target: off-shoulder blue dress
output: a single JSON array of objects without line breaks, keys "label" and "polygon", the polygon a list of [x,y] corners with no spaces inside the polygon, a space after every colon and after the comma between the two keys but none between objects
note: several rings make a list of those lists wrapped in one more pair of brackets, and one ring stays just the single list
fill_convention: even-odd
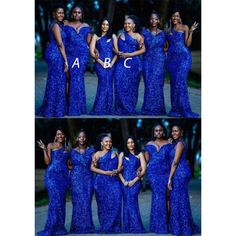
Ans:
[{"label": "off-shoulder blue dress", "polygon": [[90,169],[92,159],[92,155],[94,152],[94,148],[88,148],[83,154],[74,149],[71,152],[72,169],[70,175],[71,191],[72,207],[73,205],[72,219],[71,224],[70,233],[74,234],[78,234],[93,233],[94,231],[94,226],[92,218],[92,209],[91,209],[93,190],[93,174]]},{"label": "off-shoulder blue dress", "polygon": [[69,157],[69,153],[63,148],[59,148],[61,149],[56,149],[51,151],[51,162],[46,171],[44,181],[48,192],[49,198],[48,214],[46,223],[45,227],[43,231],[37,233],[38,236],[45,236],[64,235],[68,233],[64,226],[65,222],[65,213],[66,195],[69,184],[69,172],[67,166],[67,162]]},{"label": "off-shoulder blue dress", "polygon": [[87,113],[86,104],[86,96],[85,91],[84,76],[89,57],[89,50],[87,42],[87,37],[90,32],[91,34],[91,28],[87,26],[82,26],[78,31],[70,25],[65,26],[66,40],[65,44],[68,61],[69,67],[69,74],[70,80],[69,84],[68,113],[69,116],[78,116]]},{"label": "off-shoulder blue dress", "polygon": [[[142,221],[139,208],[138,199],[138,195],[141,189],[141,181],[139,180],[131,187],[122,185],[123,201],[123,232],[126,233],[143,233],[145,232]],[[134,155],[130,153],[129,153],[128,157],[123,157],[123,169],[122,174],[124,178],[126,181],[130,181],[134,179],[137,175],[137,171],[140,166],[140,160]]]},{"label": "off-shoulder blue dress", "polygon": [[62,42],[65,44],[65,37],[66,37],[63,24],[60,24],[55,21],[50,25],[49,31],[49,35],[50,41],[48,46],[45,52],[45,57],[48,67],[48,72],[45,92],[43,102],[40,108],[36,112],[37,115],[47,117],[62,117],[66,115],[66,108],[67,110],[66,101],[66,74],[64,71],[64,60],[62,56],[52,31],[53,26],[56,24],[60,25]]},{"label": "off-shoulder blue dress", "polygon": [[[95,191],[98,209],[98,215],[100,226],[98,233],[121,233],[121,214],[122,194],[121,189],[120,182],[117,176],[111,176],[100,174],[96,174],[94,187]],[[98,165],[100,169],[107,171],[111,171],[118,168],[118,156],[112,157],[112,151],[109,151],[102,157],[98,161]]]},{"label": "off-shoulder blue dress", "polygon": [[145,91],[144,92],[144,99],[141,112],[144,115],[156,116],[165,115],[166,113],[164,99],[164,87],[165,73],[166,55],[164,51],[165,42],[166,40],[165,33],[162,31],[154,36],[147,28],[141,32],[144,36],[144,40],[146,51],[143,57],[143,71]]}]

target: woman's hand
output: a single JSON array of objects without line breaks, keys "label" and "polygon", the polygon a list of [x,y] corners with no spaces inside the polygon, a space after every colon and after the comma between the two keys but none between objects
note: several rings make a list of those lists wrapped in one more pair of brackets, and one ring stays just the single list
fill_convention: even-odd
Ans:
[{"label": "woman's hand", "polygon": [[43,140],[38,140],[40,141],[37,141],[39,147],[43,150],[47,150],[45,144],[41,141]]},{"label": "woman's hand", "polygon": [[172,182],[169,178],[168,183],[168,189],[171,190],[172,190]]},{"label": "woman's hand", "polygon": [[128,183],[128,181],[124,181],[123,184],[124,186],[128,186],[129,181]]},{"label": "woman's hand", "polygon": [[197,28],[199,24],[198,22],[197,24],[196,20],[193,25],[191,27],[189,32],[194,32]]},{"label": "woman's hand", "polygon": [[67,72],[69,68],[68,63],[66,60],[64,63],[64,72]]},{"label": "woman's hand", "polygon": [[130,53],[119,52],[119,55],[120,57],[125,59],[126,58],[130,57]]},{"label": "woman's hand", "polygon": [[133,180],[132,180],[128,182],[128,186],[131,187],[137,182]]}]

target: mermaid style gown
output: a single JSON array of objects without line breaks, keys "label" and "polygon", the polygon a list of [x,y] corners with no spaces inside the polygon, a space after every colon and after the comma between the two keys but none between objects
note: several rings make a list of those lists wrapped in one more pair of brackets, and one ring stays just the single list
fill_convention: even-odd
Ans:
[{"label": "mermaid style gown", "polygon": [[[109,176],[101,174],[96,174],[94,187],[95,191],[98,209],[98,215],[100,226],[99,233],[121,233],[121,214],[122,194],[121,189],[120,182],[117,176]],[[104,156],[100,158],[98,162],[99,168],[106,171],[111,170],[117,169],[118,163],[118,157],[111,158],[112,151],[108,151]]]},{"label": "mermaid style gown", "polygon": [[78,33],[72,26],[65,26],[66,40],[66,51],[68,60],[70,77],[69,93],[69,97],[68,104],[69,105],[68,112],[68,116],[78,116],[82,114],[86,114],[87,110],[86,109],[86,96],[85,91],[84,76],[89,57],[89,51],[87,43],[87,35],[91,32],[91,28],[87,26],[81,27]]},{"label": "mermaid style gown", "polygon": [[[113,82],[114,64],[112,68],[108,68],[104,69],[98,62],[95,64],[95,68],[98,78],[98,83],[97,92],[95,100],[92,111],[91,112],[92,115],[112,115],[113,113]],[[97,41],[96,45],[97,51],[98,49],[100,59],[104,62],[105,58],[109,58],[111,63],[114,56],[113,51],[113,38],[109,39],[108,40],[106,35],[102,37]]]},{"label": "mermaid style gown", "polygon": [[75,234],[79,234],[94,233],[94,226],[92,218],[92,209],[91,209],[93,190],[93,175],[91,171],[90,172],[90,167],[92,159],[92,155],[94,152],[94,148],[89,148],[81,155],[75,148],[71,152],[72,169],[70,174],[71,186],[71,194],[73,209],[71,226],[70,233]]},{"label": "mermaid style gown", "polygon": [[171,111],[169,112],[169,116],[177,117],[181,117],[194,118],[200,116],[192,111],[190,105],[188,94],[188,89],[187,80],[189,71],[191,67],[192,62],[191,55],[189,49],[185,45],[185,32],[172,30],[172,32],[166,36],[169,42],[169,46],[167,58],[167,66],[170,74],[171,80]]},{"label": "mermaid style gown", "polygon": [[167,194],[167,189],[168,179],[170,171],[170,167],[169,154],[170,144],[165,144],[158,150],[154,144],[147,144],[145,149],[149,154],[149,162],[147,168],[147,173],[148,179],[150,183],[152,194],[151,212],[150,217],[150,232],[154,232],[158,234],[168,234],[167,209],[167,200],[166,202]]},{"label": "mermaid style gown", "polygon": [[[140,79],[142,68],[142,64],[140,56],[135,56],[131,59],[127,58],[119,58],[116,64],[115,72],[114,76],[115,88],[115,115],[136,115],[136,106],[138,98],[138,91]],[[133,39],[128,33],[124,32],[125,40],[123,40],[119,37],[118,41],[118,45],[119,51],[125,52],[127,53],[131,53],[138,50],[139,46],[137,40]],[[126,68],[124,64],[126,60],[126,65],[131,68]]]},{"label": "mermaid style gown", "polygon": [[[138,195],[140,191],[141,187],[141,181],[138,181],[131,187],[126,186],[122,185],[123,199],[123,233],[143,233],[145,232],[140,214],[138,202]],[[140,166],[140,161],[137,157],[130,153],[127,157],[123,157],[123,166],[124,168],[122,174],[125,180],[129,181],[133,179],[137,176],[137,170]]]},{"label": "mermaid style gown", "polygon": [[65,116],[66,112],[66,74],[64,71],[64,60],[58,47],[57,43],[55,39],[52,31],[52,27],[56,24],[60,25],[61,31],[61,37],[64,44],[65,40],[65,35],[64,28],[63,24],[58,24],[57,22],[53,22],[50,27],[49,34],[50,42],[45,52],[45,58],[48,65],[48,71],[46,87],[43,102],[40,108],[36,112],[37,115],[47,117],[61,117]]},{"label": "mermaid style gown", "polygon": [[165,71],[166,55],[164,51],[165,41],[166,40],[165,33],[162,31],[156,35],[154,35],[148,30],[143,30],[142,34],[143,34],[145,39],[144,41],[146,48],[146,52],[143,58],[143,71],[145,90],[144,97],[144,101],[142,106],[141,113],[144,115],[158,116],[167,114],[166,113],[164,101],[164,89]]},{"label": "mermaid style gown", "polygon": [[46,171],[44,181],[48,192],[49,198],[48,214],[46,223],[45,227],[43,231],[37,233],[38,236],[45,236],[64,235],[68,234],[64,226],[65,222],[65,212],[66,196],[67,190],[69,183],[69,172],[67,166],[67,162],[69,157],[69,153],[63,148],[58,149],[51,151],[51,162]]},{"label": "mermaid style gown", "polygon": [[[170,192],[170,220],[169,218],[170,233],[176,235],[183,235],[188,236],[199,233],[199,229],[193,222],[188,192],[188,184],[191,177],[191,171],[189,166],[186,160],[187,153],[187,149],[183,141],[178,141],[183,143],[184,149],[180,160],[177,168],[172,179],[172,189]],[[172,164],[175,154],[175,148],[178,142],[172,144],[172,147],[170,153],[170,160]]]}]

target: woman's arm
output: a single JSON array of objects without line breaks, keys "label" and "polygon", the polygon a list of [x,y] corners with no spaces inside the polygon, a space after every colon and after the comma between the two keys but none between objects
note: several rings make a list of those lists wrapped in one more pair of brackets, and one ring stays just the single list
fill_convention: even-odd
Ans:
[{"label": "woman's arm", "polygon": [[187,47],[190,47],[192,43],[192,36],[193,32],[197,29],[198,25],[197,21],[196,23],[195,21],[194,23],[191,27],[189,31],[189,27],[187,25],[183,26],[185,27],[185,42]]},{"label": "woman's arm", "polygon": [[51,143],[48,144],[47,149],[44,143],[43,144],[42,140],[40,140],[38,141],[37,142],[39,146],[43,151],[44,157],[44,161],[46,165],[49,165],[51,161]]},{"label": "woman's arm", "polygon": [[144,38],[139,34],[135,35],[137,36],[137,40],[139,44],[139,50],[135,51],[131,53],[122,53],[122,56],[126,58],[128,57],[132,57],[140,55],[144,53],[145,53],[146,50],[144,42]]},{"label": "woman's arm", "polygon": [[68,64],[65,50],[64,45],[62,41],[61,34],[61,30],[58,24],[54,24],[52,28],[52,31],[56,41],[59,49],[64,60],[65,73],[68,69]]},{"label": "woman's arm", "polygon": [[[115,34],[112,35],[113,40],[114,50],[112,51],[117,52],[118,52],[118,42],[117,38]],[[111,62],[111,68],[113,66],[117,59],[117,55],[115,54]]]},{"label": "woman's arm", "polygon": [[106,171],[99,169],[97,165],[97,161],[99,160],[99,157],[97,153],[96,152],[93,156],[90,168],[90,170],[98,174],[109,175],[107,176],[112,176],[115,174],[111,171]]},{"label": "woman's arm", "polygon": [[[122,151],[118,157],[118,169],[121,169],[123,164],[123,158],[124,154]],[[118,175],[122,183],[123,183],[126,187],[128,183],[124,178],[122,174],[122,173],[121,171]]]},{"label": "woman's arm", "polygon": [[[113,40],[114,46],[113,44],[114,48],[113,46],[113,52],[117,55],[119,55],[120,51],[119,53],[118,42],[118,37],[114,37]],[[119,37],[121,37],[120,35]]]},{"label": "woman's arm", "polygon": [[168,182],[168,189],[171,190],[172,190],[172,179],[173,177],[180,160],[182,154],[184,149],[184,146],[182,142],[179,142],[176,146],[175,154],[174,159],[171,166],[171,169]]}]

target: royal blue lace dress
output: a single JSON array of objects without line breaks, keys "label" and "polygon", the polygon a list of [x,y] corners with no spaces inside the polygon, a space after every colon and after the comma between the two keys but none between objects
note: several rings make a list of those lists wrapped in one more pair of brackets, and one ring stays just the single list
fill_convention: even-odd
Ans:
[{"label": "royal blue lace dress", "polygon": [[178,236],[183,235],[187,236],[199,233],[199,229],[193,222],[189,198],[188,189],[188,184],[191,177],[191,171],[189,166],[186,160],[187,153],[187,149],[185,143],[181,140],[171,145],[172,147],[170,153],[170,160],[172,164],[175,154],[175,148],[178,142],[182,142],[184,146],[184,149],[182,154],[177,168],[172,179],[172,189],[170,192],[170,217],[169,221],[170,233]]},{"label": "royal blue lace dress", "polygon": [[93,175],[91,171],[90,172],[90,167],[92,159],[92,155],[94,152],[94,148],[88,148],[85,152],[81,154],[75,148],[71,152],[72,169],[70,174],[71,188],[71,196],[73,208],[71,226],[70,233],[75,234],[79,234],[94,233],[94,226],[92,218],[92,209],[91,209],[93,190]]},{"label": "royal blue lace dress", "polygon": [[[137,181],[132,187],[130,187],[122,185],[123,201],[123,233],[143,233],[145,232],[140,214],[138,200],[138,195],[141,189],[141,181]],[[137,175],[137,171],[140,166],[140,161],[137,157],[130,153],[127,157],[123,157],[123,170],[122,174],[124,178],[126,181],[130,181],[134,179]]]},{"label": "royal blue lace dress", "polygon": [[[96,197],[98,209],[98,217],[100,225],[98,232],[101,233],[117,233],[121,232],[121,214],[122,194],[121,189],[120,182],[117,176],[109,176],[101,174],[97,174],[95,178],[95,182],[94,186]],[[118,164],[118,160],[117,156],[111,159],[112,151],[108,151],[104,156],[99,159],[98,164],[99,168],[106,171],[111,171],[117,168]]]},{"label": "royal blue lace dress", "polygon": [[[112,115],[113,113],[113,82],[114,66],[111,68],[107,68],[105,69],[97,62],[96,61],[95,68],[98,78],[98,83],[97,92],[92,111],[91,112],[92,115]],[[99,58],[104,62],[106,58],[109,58],[111,63],[114,56],[113,49],[113,38],[108,39],[106,35],[102,37],[96,42],[96,49],[98,50],[99,54]]]},{"label": "royal blue lace dress", "polygon": [[144,99],[141,112],[144,115],[156,116],[165,115],[166,113],[164,101],[164,89],[165,71],[166,55],[164,51],[165,42],[166,40],[165,33],[162,31],[156,35],[154,35],[147,29],[142,31],[142,32],[146,49],[146,51],[143,57],[143,72],[145,89],[144,94]]},{"label": "royal blue lace dress", "polygon": [[59,49],[56,41],[53,34],[52,29],[55,24],[59,25],[61,29],[61,34],[62,42],[65,43],[65,35],[64,28],[63,24],[60,24],[55,21],[50,25],[49,31],[49,35],[50,41],[48,46],[45,52],[45,57],[48,67],[48,71],[46,87],[43,102],[40,108],[36,112],[37,115],[47,117],[61,117],[65,116],[66,112],[66,74],[64,71],[64,60]]},{"label": "royal blue lace dress", "polygon": [[51,151],[51,162],[46,171],[44,181],[48,192],[49,198],[48,214],[46,223],[45,227],[43,231],[37,233],[38,236],[45,236],[64,235],[68,233],[64,226],[65,222],[65,213],[66,195],[69,183],[69,172],[67,166],[67,162],[69,157],[69,153],[63,148],[58,149]]},{"label": "royal blue lace dress", "polygon": [[84,76],[89,58],[89,50],[87,42],[87,37],[90,32],[91,34],[91,28],[87,26],[84,26],[79,29],[79,31],[72,27],[67,25],[65,26],[66,40],[66,44],[65,42],[67,56],[68,60],[70,77],[69,89],[69,93],[68,106],[69,104],[68,113],[69,116],[78,116],[87,113],[86,106],[86,96],[85,91]]},{"label": "royal blue lace dress", "polygon": [[[142,64],[140,56],[135,56],[131,58],[119,58],[116,64],[114,77],[115,89],[115,115],[135,115],[137,114],[136,110],[136,106],[138,98],[138,91],[140,79],[142,68]],[[128,33],[124,32],[124,40],[119,37],[118,41],[118,45],[119,51],[129,53],[139,50],[139,44],[136,39],[132,38]],[[125,65],[128,67],[126,69]]]},{"label": "royal blue lace dress", "polygon": [[169,116],[178,117],[182,117],[195,118],[199,116],[197,113],[192,112],[189,100],[187,80],[189,71],[191,67],[192,62],[191,55],[189,50],[185,44],[185,32],[172,30],[172,32],[166,35],[169,43],[169,45],[167,60],[167,64],[168,70],[170,74],[171,80],[171,111],[169,112]]},{"label": "royal blue lace dress", "polygon": [[158,150],[157,146],[153,144],[146,144],[145,150],[149,155],[149,162],[147,166],[147,174],[149,182],[151,187],[152,195],[151,211],[150,218],[150,232],[154,232],[158,234],[168,234],[167,209],[167,189],[168,179],[170,171],[170,165],[169,156],[170,144],[165,144]]}]

